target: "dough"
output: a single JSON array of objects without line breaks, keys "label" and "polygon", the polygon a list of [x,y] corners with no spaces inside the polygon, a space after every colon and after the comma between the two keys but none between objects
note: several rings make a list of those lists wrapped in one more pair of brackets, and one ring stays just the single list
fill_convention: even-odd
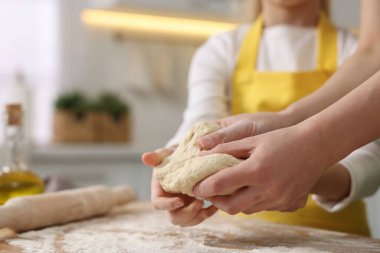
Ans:
[{"label": "dough", "polygon": [[198,156],[200,149],[197,143],[197,139],[201,136],[205,135],[221,128],[218,124],[209,122],[199,122],[194,127],[181,142],[175,151],[171,156],[165,158],[159,166],[154,168],[156,173],[157,178],[165,191],[173,193],[182,193],[191,196],[193,187],[199,182],[211,175],[223,169],[239,164],[240,160],[228,154],[215,154],[204,156]]}]

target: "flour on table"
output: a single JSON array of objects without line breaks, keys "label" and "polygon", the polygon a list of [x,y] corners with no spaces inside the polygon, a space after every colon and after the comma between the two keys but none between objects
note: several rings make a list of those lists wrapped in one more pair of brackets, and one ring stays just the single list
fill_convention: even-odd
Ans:
[{"label": "flour on table", "polygon": [[[122,252],[135,253],[150,253],[154,252],[165,253],[227,253],[231,252],[238,253],[281,253],[285,252],[300,253],[324,253],[329,252],[308,247],[298,246],[299,242],[291,243],[272,243],[264,236],[260,236],[255,232],[227,223],[216,223],[210,224],[206,222],[198,226],[189,228],[181,228],[170,224],[161,212],[147,211],[137,206],[137,208],[132,207],[123,212],[116,211],[108,217],[87,220],[20,234],[19,238],[7,241],[11,245],[19,248],[24,253],[118,253]],[[259,236],[252,240],[251,236]],[[251,243],[238,243],[251,241]],[[254,245],[257,240],[259,245]]]},{"label": "flour on table", "polygon": [[193,128],[182,141],[172,155],[164,159],[162,163],[157,167],[155,169],[157,178],[165,191],[169,192],[186,194],[192,196],[193,187],[199,182],[213,174],[223,169],[234,166],[240,163],[240,160],[228,154],[215,154],[204,156],[198,156],[200,152],[200,148],[197,143],[198,138],[221,128],[218,124],[210,122],[201,122],[196,124]]}]

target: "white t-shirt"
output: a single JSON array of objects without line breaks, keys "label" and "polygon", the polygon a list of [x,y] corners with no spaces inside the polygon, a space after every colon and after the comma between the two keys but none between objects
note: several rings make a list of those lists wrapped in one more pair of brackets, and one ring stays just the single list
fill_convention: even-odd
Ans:
[{"label": "white t-shirt", "polygon": [[[245,24],[234,30],[213,36],[197,50],[193,58],[188,79],[188,103],[183,118],[183,122],[174,137],[168,142],[167,146],[177,145],[180,141],[196,122],[204,120],[213,120],[225,117],[230,115],[229,107],[231,83],[233,74],[242,42],[251,24]],[[317,43],[317,28],[282,25],[277,25],[264,29],[260,43],[257,65],[257,71],[304,71],[316,69]],[[314,199],[324,208],[329,211],[336,211],[343,208],[354,200],[363,197],[364,193],[368,194],[374,191],[362,190],[365,185],[363,181],[374,173],[380,173],[380,161],[373,158],[380,157],[380,144],[372,144],[371,148],[366,146],[346,158],[343,164],[348,167],[352,180],[352,187],[350,197],[338,203],[325,202],[314,195]],[[354,52],[357,42],[356,38],[346,31],[338,29],[338,61],[339,65]],[[368,159],[365,159],[361,153],[365,153]],[[367,160],[363,164],[362,160]],[[378,152],[379,156],[374,153]]]}]

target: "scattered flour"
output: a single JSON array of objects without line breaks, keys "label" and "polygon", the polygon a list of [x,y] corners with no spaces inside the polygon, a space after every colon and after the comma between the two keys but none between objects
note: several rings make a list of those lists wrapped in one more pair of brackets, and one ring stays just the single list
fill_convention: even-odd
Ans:
[{"label": "scattered flour", "polygon": [[25,252],[30,253],[116,253],[124,252],[133,253],[171,253],[175,252],[188,253],[224,253],[228,252],[241,253],[269,253],[288,252],[301,253],[308,252],[312,253],[329,252],[333,247],[339,248],[340,252],[359,252],[356,250],[361,248],[361,252],[376,252],[372,249],[378,249],[380,242],[372,244],[370,239],[351,237],[347,238],[345,234],[271,224],[260,221],[246,220],[242,223],[240,218],[218,215],[197,226],[188,228],[181,228],[171,225],[163,213],[151,210],[150,206],[146,204],[136,203],[115,210],[106,217],[99,218],[20,234],[19,238],[6,241],[11,245],[19,247]]}]

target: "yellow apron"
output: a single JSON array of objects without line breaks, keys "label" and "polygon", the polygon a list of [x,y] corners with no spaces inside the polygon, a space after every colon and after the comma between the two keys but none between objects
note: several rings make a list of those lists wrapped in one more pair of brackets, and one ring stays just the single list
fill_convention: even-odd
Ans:
[{"label": "yellow apron", "polygon": [[[337,33],[335,28],[323,14],[321,13],[317,31],[318,42],[316,70],[301,72],[260,72],[256,71],[256,64],[258,56],[259,44],[262,32],[263,22],[262,17],[259,17],[249,30],[243,42],[233,77],[231,109],[233,114],[246,113],[252,113],[266,111],[278,111],[283,109],[292,103],[313,92],[323,85],[333,73],[337,66]],[[365,205],[363,201],[356,201],[343,210],[335,213],[330,213],[325,211],[316,204],[309,198],[305,207],[294,212],[283,212],[267,211],[247,216],[242,214],[242,216],[257,218],[279,223],[306,226],[327,229],[368,236],[369,232],[365,212]]]}]

